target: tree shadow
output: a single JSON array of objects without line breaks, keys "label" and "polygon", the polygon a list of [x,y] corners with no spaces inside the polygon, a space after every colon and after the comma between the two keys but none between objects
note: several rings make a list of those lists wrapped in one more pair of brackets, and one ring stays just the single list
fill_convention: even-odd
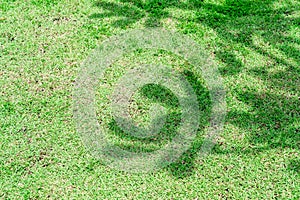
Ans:
[{"label": "tree shadow", "polygon": [[131,24],[135,23],[136,22],[140,19],[145,16],[145,13],[140,10],[139,8],[127,5],[121,5],[116,3],[101,1],[97,1],[94,5],[101,8],[105,10],[105,12],[101,13],[95,13],[89,16],[89,18],[97,18],[114,17],[118,17],[122,18],[115,21],[110,25],[112,26],[125,28]]},{"label": "tree shadow", "polygon": [[291,160],[289,164],[288,169],[293,171],[299,174],[300,174],[300,160],[298,159],[299,160],[295,159],[294,159],[292,160]]},{"label": "tree shadow", "polygon": [[[117,3],[99,1],[93,5],[105,10],[104,13],[91,15],[90,18],[100,18],[113,16],[122,17],[110,25],[126,28],[145,17],[144,27],[160,26],[161,19],[171,18],[181,23],[189,23],[192,29],[196,29],[200,25],[210,28],[215,32],[218,38],[216,51],[208,47],[224,67],[220,68],[221,75],[225,77],[238,75],[246,68],[247,60],[241,60],[235,52],[245,48],[270,61],[270,65],[256,66],[245,72],[251,77],[262,81],[268,89],[263,92],[258,92],[254,88],[246,87],[242,90],[234,86],[230,93],[240,102],[248,106],[250,111],[229,110],[226,122],[252,133],[246,136],[250,143],[255,145],[266,144],[268,148],[262,149],[244,149],[239,151],[244,154],[276,148],[284,148],[299,149],[300,131],[296,125],[296,120],[300,118],[300,103],[298,94],[300,83],[300,49],[300,39],[286,34],[300,24],[300,18],[293,14],[300,9],[300,4],[286,4],[280,7],[274,6],[275,0],[258,1],[250,0],[227,0],[222,4],[216,4],[195,0],[191,0],[183,2],[174,0],[121,0]],[[171,171],[174,176],[180,178],[192,173],[193,163],[201,144],[196,142],[190,150],[185,153],[179,161],[170,166]],[[168,13],[169,7],[194,12],[195,16],[188,19]],[[267,69],[275,69],[276,66],[283,66],[283,70],[270,73]],[[282,95],[273,90],[289,91]],[[295,162],[291,161],[291,166],[300,166]],[[203,101],[201,93],[197,93],[198,97]],[[190,74],[185,77],[190,77],[197,78]],[[215,152],[219,152],[217,145]]]},{"label": "tree shadow", "polygon": [[[175,176],[182,178],[190,175],[193,173],[194,161],[197,157],[198,153],[202,146],[204,130],[209,124],[209,120],[211,107],[211,102],[209,96],[209,92],[192,72],[188,70],[184,70],[182,73],[193,88],[196,95],[200,112],[199,123],[196,139],[188,150],[179,158],[177,162],[168,165],[168,170]],[[159,149],[171,141],[175,136],[181,121],[181,112],[172,112],[162,117],[166,119],[165,123],[160,132],[154,136],[146,138],[138,138],[123,130],[113,118],[109,124],[110,133],[116,136],[124,142],[116,142],[116,145],[122,149],[131,152],[139,153],[144,152],[152,152]],[[139,91],[142,96],[149,99],[155,103],[159,103],[167,108],[180,108],[180,106],[177,97],[170,91],[168,89],[158,85],[152,84],[142,86]],[[162,119],[154,119],[154,121],[161,120]],[[138,128],[143,130],[143,127]]]}]

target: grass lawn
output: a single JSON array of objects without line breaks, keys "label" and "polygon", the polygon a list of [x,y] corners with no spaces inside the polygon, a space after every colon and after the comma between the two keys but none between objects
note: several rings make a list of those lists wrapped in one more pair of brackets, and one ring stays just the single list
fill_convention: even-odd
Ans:
[{"label": "grass lawn", "polygon": [[[204,0],[105,0],[101,1],[91,0],[1,0],[0,5],[0,199],[219,199],[300,199],[300,1],[296,0]],[[151,27],[161,27],[185,34],[204,47],[218,65],[226,89],[227,114],[223,132],[219,136],[211,153],[205,159],[198,156],[211,107],[208,90],[201,75],[188,70],[191,64],[170,52],[143,49],[130,53],[110,66],[99,83],[96,96],[98,120],[102,122],[113,142],[125,149],[133,151],[152,151],[158,149],[169,141],[180,119],[177,99],[167,89],[153,85],[147,85],[134,95],[132,106],[130,111],[134,120],[143,124],[147,122],[149,105],[159,102],[171,112],[167,121],[167,125],[157,140],[135,140],[122,132],[111,119],[109,97],[117,81],[128,69],[145,63],[160,64],[168,64],[183,74],[193,87],[198,99],[200,109],[206,113],[202,116],[197,137],[191,149],[184,153],[178,161],[156,172],[145,174],[135,174],[114,170],[104,165],[90,154],[84,146],[73,119],[72,100],[73,87],[82,63],[96,47],[109,37],[131,30]]]}]

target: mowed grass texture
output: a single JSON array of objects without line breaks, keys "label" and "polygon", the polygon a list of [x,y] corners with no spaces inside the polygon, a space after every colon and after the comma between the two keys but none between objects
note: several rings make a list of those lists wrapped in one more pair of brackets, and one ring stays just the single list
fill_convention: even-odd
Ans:
[{"label": "mowed grass texture", "polygon": [[[79,0],[33,0],[23,1],[1,0],[0,5],[0,199],[300,199],[300,131],[300,2],[296,0],[268,0],[264,1],[252,0],[218,0],[208,1],[186,0],[179,1],[169,0],[109,0],[101,1]],[[150,140],[138,140],[123,133],[110,116],[110,96],[117,81],[129,68],[149,63],[169,65],[183,74],[193,87],[198,98],[200,108],[205,114],[201,118],[198,136],[193,145],[178,161],[163,169],[149,174],[133,174],[110,169],[99,160],[93,158],[84,146],[72,117],[72,90],[81,64],[96,47],[107,38],[133,29],[151,27],[161,27],[185,34],[203,46],[217,63],[227,91],[227,115],[223,131],[219,137],[211,154],[204,158],[198,156],[204,134],[203,129],[208,126],[211,104],[205,82],[199,73],[189,70],[191,65],[171,52],[142,49],[128,54],[111,66],[99,82],[96,99],[98,119],[108,131],[112,142],[130,151],[150,151],[157,150],[171,139],[180,119],[180,110],[177,100],[172,93],[165,88],[155,85],[147,85],[134,95],[130,112],[134,120],[141,124],[147,124],[149,106],[156,102],[165,107],[170,114],[167,120],[167,124],[157,138]]]}]

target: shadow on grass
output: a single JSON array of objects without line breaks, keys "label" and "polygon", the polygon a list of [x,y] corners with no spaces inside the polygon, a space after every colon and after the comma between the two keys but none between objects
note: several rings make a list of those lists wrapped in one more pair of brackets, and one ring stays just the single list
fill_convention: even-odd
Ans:
[{"label": "shadow on grass", "polygon": [[[170,91],[168,89],[158,85],[153,84],[149,84],[142,87],[139,92],[144,98],[148,98],[154,103],[158,103],[162,105],[166,108],[176,110],[164,116],[166,120],[160,132],[156,135],[148,138],[141,138],[135,137],[123,131],[113,118],[109,124],[109,128],[112,134],[118,137],[123,142],[116,142],[116,145],[130,152],[149,152],[157,150],[161,148],[175,137],[178,127],[180,126],[181,118],[180,106],[177,97]],[[203,133],[203,129],[209,125],[209,115],[211,107],[211,104],[209,96],[209,92],[198,80],[191,71],[185,70],[182,73],[193,88],[196,95],[200,113],[200,124],[197,133],[196,139],[191,148],[180,157],[179,161],[168,166],[173,175],[183,177],[190,175],[192,172],[194,161],[202,145]],[[157,121],[162,119],[153,119]],[[138,128],[143,130],[143,127]]]},{"label": "shadow on grass", "polygon": [[[236,55],[236,51],[247,54],[246,49],[268,60],[269,64],[258,65],[245,72],[251,77],[262,81],[268,89],[263,92],[258,92],[254,88],[242,86],[237,82],[230,92],[233,97],[250,108],[250,111],[228,110],[227,122],[250,133],[247,137],[252,145],[266,144],[266,149],[250,149],[242,150],[238,153],[253,153],[274,148],[284,148],[299,149],[300,131],[296,124],[300,117],[300,103],[298,93],[300,85],[300,52],[298,48],[300,44],[300,39],[292,36],[287,36],[287,33],[300,24],[300,18],[293,14],[300,9],[300,4],[284,4],[280,7],[274,7],[275,0],[260,1],[246,0],[237,1],[233,0],[227,0],[222,4],[215,4],[194,0],[182,2],[171,0],[120,0],[119,3],[104,1],[98,1],[94,5],[105,10],[101,14],[92,14],[89,18],[100,18],[116,16],[121,18],[111,24],[125,29],[132,24],[137,22],[143,18],[145,27],[159,26],[162,19],[170,18],[179,22],[179,31],[181,24],[189,25],[189,29],[196,29],[198,24],[213,29],[219,39],[216,43],[218,47],[216,51],[212,52],[225,67],[220,68],[221,75],[225,77],[236,76],[242,72],[247,64],[247,60],[243,60]],[[194,159],[202,143],[196,143],[189,151],[185,153],[179,161],[170,166],[172,173],[177,177],[187,176],[192,172]],[[195,17],[187,19],[169,13],[169,9],[179,9],[185,11],[191,11],[195,12]],[[291,169],[299,172],[299,161],[291,161]],[[268,73],[267,68],[271,69],[281,65],[284,70]],[[282,90],[282,94],[275,93],[273,89]],[[199,102],[205,101],[198,92]],[[196,84],[195,88],[202,87]]]}]

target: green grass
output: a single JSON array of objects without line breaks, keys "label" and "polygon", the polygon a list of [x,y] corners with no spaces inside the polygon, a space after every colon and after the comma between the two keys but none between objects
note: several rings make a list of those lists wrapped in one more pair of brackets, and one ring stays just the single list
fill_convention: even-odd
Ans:
[{"label": "green grass", "polygon": [[[51,1],[32,0],[26,1],[2,0],[0,4],[0,199],[198,199],[300,199],[300,193],[300,130],[300,4],[298,0],[267,1],[249,0],[220,0],[208,1],[186,0],[179,1],[169,0],[109,0],[101,1],[79,0],[65,1],[61,0]],[[72,97],[73,85],[81,64],[90,53],[108,37],[134,29],[158,26],[177,31],[187,35],[205,47],[218,64],[227,92],[227,103],[228,111],[223,133],[218,137],[216,145],[210,155],[202,159],[197,154],[201,146],[203,130],[208,124],[207,115],[203,115],[198,136],[191,149],[184,154],[179,161],[157,172],[148,174],[131,174],[110,169],[94,158],[87,152],[75,127],[72,115]],[[145,141],[134,140],[116,127],[110,116],[108,96],[117,80],[128,68],[145,63],[154,63],[167,64],[182,72],[194,88],[198,97],[200,108],[206,113],[210,113],[210,103],[205,83],[199,74],[189,70],[189,64],[169,52],[142,50],[130,54],[113,64],[99,83],[97,99],[97,115],[109,131],[112,141],[127,149],[138,151],[150,151],[158,148],[169,140],[178,120],[178,106],[176,100],[168,90],[154,85],[145,86],[134,98],[131,111],[135,120],[147,124],[147,108],[153,103],[159,103],[164,106],[172,113],[169,124],[155,140]]]}]

